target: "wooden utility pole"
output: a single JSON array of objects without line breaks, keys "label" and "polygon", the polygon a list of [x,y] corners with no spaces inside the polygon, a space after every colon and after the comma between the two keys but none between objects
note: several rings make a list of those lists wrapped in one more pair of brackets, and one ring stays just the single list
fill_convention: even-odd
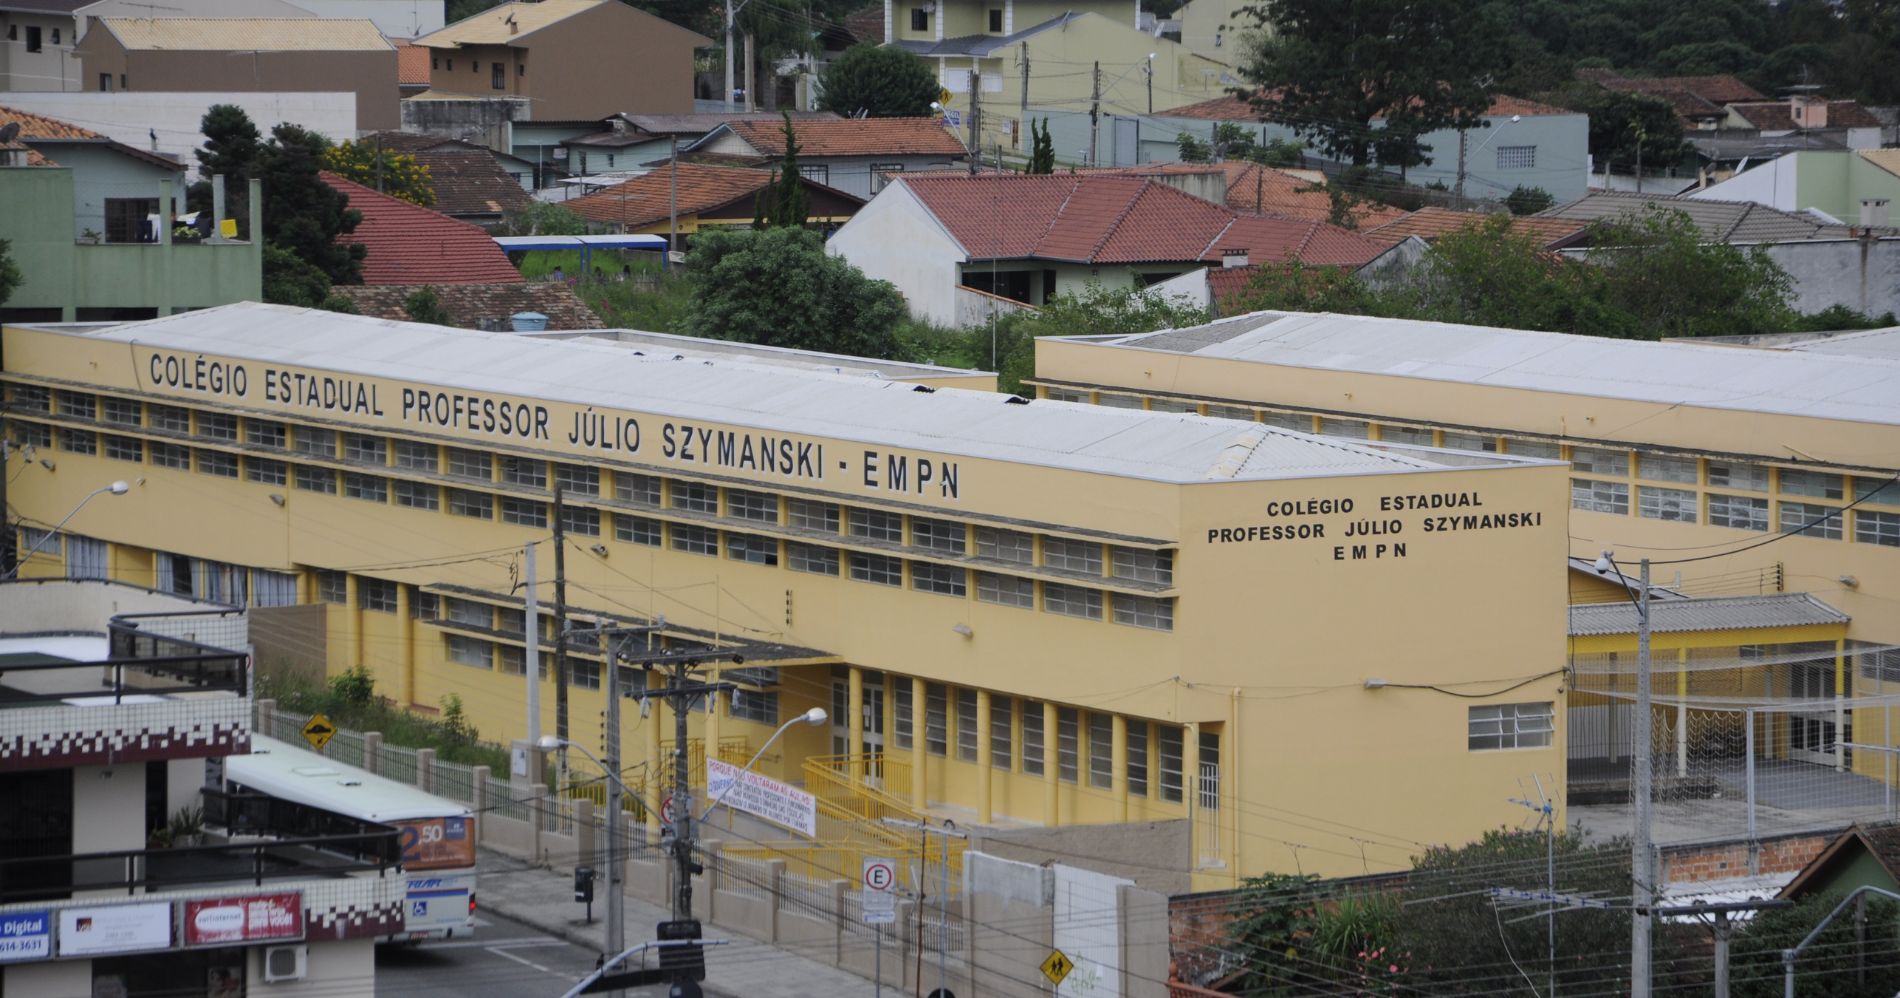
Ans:
[{"label": "wooden utility pole", "polygon": [[553,538],[555,567],[554,586],[556,713],[556,734],[562,743],[559,759],[559,783],[564,790],[568,781],[566,746],[569,735],[567,636],[567,609],[565,567],[565,545],[563,488],[557,484],[554,491],[554,507]]},{"label": "wooden utility pole", "polygon": [[1086,165],[1095,165],[1099,143],[1099,109],[1101,90],[1101,72],[1099,60],[1093,63],[1091,103],[1090,108],[1090,146],[1087,152]]},{"label": "wooden utility pole", "polygon": [[970,170],[971,175],[975,175],[980,169],[980,70],[973,59],[970,78],[971,100],[968,127],[969,132]]}]

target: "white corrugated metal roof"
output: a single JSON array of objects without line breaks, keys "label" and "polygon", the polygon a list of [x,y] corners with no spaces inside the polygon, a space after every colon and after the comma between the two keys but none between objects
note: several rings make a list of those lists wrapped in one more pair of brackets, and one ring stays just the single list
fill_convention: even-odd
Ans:
[{"label": "white corrugated metal roof", "polygon": [[253,734],[251,754],[225,757],[225,778],[254,791],[307,806],[370,821],[383,822],[469,815],[473,811],[466,805],[429,794],[412,786],[387,779],[278,740]]},{"label": "white corrugated metal roof", "polygon": [[1882,358],[1900,360],[1900,327],[1887,327],[1839,334],[1789,344],[1787,349],[1807,353]]},{"label": "white corrugated metal roof", "polygon": [[[1850,617],[1806,592],[1748,596],[1651,601],[1652,630],[1659,633],[1782,627],[1848,623]],[[1634,634],[1638,628],[1638,609],[1630,602],[1572,605],[1569,609],[1569,632],[1571,636]]]},{"label": "white corrugated metal roof", "polygon": [[1900,362],[1806,351],[1736,349],[1730,345],[1638,341],[1544,332],[1325,313],[1260,312],[1203,326],[1120,337],[1106,344],[1296,367],[1396,376],[1610,398],[1900,425]]},{"label": "white corrugated metal roof", "polygon": [[[926,393],[907,383],[702,359],[677,361],[583,340],[553,341],[256,303],[241,303],[133,323],[92,328],[47,327],[74,335],[370,377],[649,413],[681,420],[704,421],[1125,477],[1186,483],[1218,479],[1267,479],[1451,469],[1472,466],[1474,455],[1399,446],[1355,443],[1198,415],[1124,410],[1045,400],[1009,405],[1002,394],[945,388]],[[1236,470],[1228,467],[1236,443],[1253,450]],[[1483,466],[1545,462],[1485,455]]]}]

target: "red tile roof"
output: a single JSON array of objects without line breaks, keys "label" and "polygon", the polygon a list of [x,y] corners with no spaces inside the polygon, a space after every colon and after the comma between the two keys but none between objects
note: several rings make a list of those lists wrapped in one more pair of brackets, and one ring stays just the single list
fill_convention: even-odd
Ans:
[{"label": "red tile roof", "polygon": [[[1262,120],[1262,112],[1244,98],[1232,95],[1170,109],[1158,114],[1167,117],[1178,117],[1218,121],[1247,121]],[[1492,103],[1486,112],[1486,116],[1524,116],[1573,114],[1569,110],[1512,96],[1499,94],[1493,96]]]},{"label": "red tile roof", "polygon": [[[637,227],[669,218],[673,167],[661,166],[644,175],[587,196],[565,202],[566,207],[591,220]],[[685,217],[725,206],[752,195],[770,183],[773,177],[773,171],[724,167],[681,162],[677,164],[678,178],[677,204],[679,216]]]},{"label": "red tile roof", "polygon": [[1607,88],[1619,91],[1653,93],[1659,95],[1666,91],[1682,91],[1718,105],[1724,105],[1736,102],[1765,100],[1766,96],[1730,74],[1643,78],[1627,78],[1613,75],[1597,76],[1595,80]]},{"label": "red tile roof", "polygon": [[362,222],[351,232],[339,237],[340,242],[365,244],[369,252],[363,266],[363,284],[371,285],[471,284],[520,282],[521,277],[486,231],[478,227],[375,191],[326,171],[321,174],[323,181],[348,196],[349,207],[362,213]]},{"label": "red tile roof", "polygon": [[415,45],[412,41],[391,38],[391,42],[396,48],[399,86],[413,86],[428,87],[431,82],[431,50]]},{"label": "red tile roof", "polygon": [[[163,156],[118,142],[105,135],[53,118],[0,105],[0,126],[16,122],[22,127],[15,143],[10,143],[4,148],[15,149],[32,146],[35,142],[58,143],[92,143],[106,146],[130,157],[164,168],[175,170],[186,169],[183,164]],[[29,166],[51,166],[58,165],[35,149],[29,149],[27,160]]]},{"label": "red tile roof", "polygon": [[332,290],[355,303],[362,315],[399,320],[409,319],[405,305],[410,295],[427,286],[433,290],[452,324],[461,328],[479,329],[483,320],[506,322],[511,315],[524,311],[538,312],[548,317],[548,330],[598,329],[605,325],[567,283],[515,281],[510,283],[442,285],[338,285]]},{"label": "red tile roof", "polygon": [[1854,101],[1829,101],[1828,106],[1828,127],[1851,128],[1868,128],[1881,127],[1882,122],[1863,106]]},{"label": "red tile roof", "polygon": [[1737,102],[1729,105],[1729,109],[1755,128],[1767,131],[1795,131],[1799,126],[1793,117],[1790,105],[1786,102]]},{"label": "red tile roof", "polygon": [[[1329,221],[1332,216],[1332,199],[1320,185],[1289,172],[1247,161],[1228,161],[1220,164],[1228,179],[1226,206],[1239,211],[1318,221]],[[1405,210],[1373,202],[1363,201],[1348,210],[1357,228],[1362,231],[1404,216]]]},{"label": "red tile roof", "polygon": [[1122,264],[1220,260],[1224,250],[1244,249],[1257,261],[1295,257],[1312,264],[1363,264],[1385,250],[1384,244],[1324,222],[1241,214],[1149,179],[1091,174],[1013,175],[1009,174],[941,175],[899,177],[973,258],[1035,258],[1094,264]]},{"label": "red tile roof", "polygon": [[[1365,231],[1366,236],[1393,244],[1408,236],[1416,235],[1429,242],[1443,235],[1480,225],[1489,217],[1485,214],[1459,211],[1440,207],[1426,207]],[[1542,239],[1545,249],[1560,248],[1586,232],[1589,223],[1570,219],[1535,217],[1512,217],[1510,224],[1515,231],[1532,234]]]},{"label": "red tile roof", "polygon": [[[802,155],[818,157],[897,155],[939,155],[960,158],[965,155],[964,145],[935,118],[867,118],[794,120],[795,135]],[[727,122],[725,127],[761,153],[776,157],[784,154],[784,126],[782,120],[742,120]]]}]

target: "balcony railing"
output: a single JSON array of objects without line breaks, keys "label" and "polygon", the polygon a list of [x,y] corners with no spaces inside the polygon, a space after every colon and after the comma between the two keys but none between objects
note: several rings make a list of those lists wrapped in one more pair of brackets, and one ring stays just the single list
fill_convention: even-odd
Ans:
[{"label": "balcony railing", "polygon": [[245,695],[248,682],[248,655],[218,651],[150,657],[118,657],[89,662],[64,661],[0,665],[0,707],[40,706],[71,700],[93,703],[123,703],[128,696],[165,697],[173,694],[223,692]]}]

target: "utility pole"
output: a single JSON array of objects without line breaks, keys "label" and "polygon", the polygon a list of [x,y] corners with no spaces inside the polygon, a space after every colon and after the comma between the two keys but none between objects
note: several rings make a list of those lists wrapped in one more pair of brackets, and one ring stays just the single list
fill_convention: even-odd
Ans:
[{"label": "utility pole", "polygon": [[723,62],[724,66],[724,87],[723,100],[725,113],[730,114],[735,111],[733,93],[735,84],[734,61],[734,39],[736,11],[732,0],[725,0],[725,41]]},{"label": "utility pole", "polygon": [[1022,42],[1021,47],[1021,82],[1020,111],[1026,128],[1029,123],[1029,92],[1030,70],[1030,56],[1027,42]]},{"label": "utility pole", "polygon": [[569,782],[566,744],[569,738],[567,636],[567,606],[565,568],[564,493],[563,487],[557,484],[554,491],[554,505],[553,538],[555,567],[554,592],[556,711],[556,735],[562,744],[558,757],[558,784],[564,790]]},{"label": "utility pole", "polygon": [[973,59],[970,79],[971,95],[971,102],[969,118],[969,148],[972,154],[971,159],[970,172],[973,176],[978,173],[980,165],[980,69]]},{"label": "utility pole", "polygon": [[1459,202],[1460,211],[1464,208],[1466,172],[1466,161],[1468,128],[1460,126],[1458,133],[1458,156],[1454,192]]},{"label": "utility pole", "polygon": [[[539,606],[537,596],[536,541],[525,545],[524,558],[525,590],[524,623],[524,669],[526,685],[528,725],[527,738],[529,746],[537,746],[541,735],[540,722],[539,657]],[[541,774],[534,774],[538,781]]]},{"label": "utility pole", "polygon": [[940,888],[938,896],[940,926],[938,938],[939,966],[938,994],[949,994],[947,979],[946,946],[942,943],[945,933],[943,927],[947,927],[947,906],[949,875],[949,842],[951,838],[968,839],[968,834],[957,830],[954,822],[946,819],[941,827],[933,827],[922,821],[888,818],[883,818],[884,824],[920,831],[926,835],[938,835],[941,844],[940,863]]},{"label": "utility pole", "polygon": [[1147,111],[1151,116],[1154,112],[1154,71],[1152,57],[1145,67],[1147,82]]},{"label": "utility pole", "polygon": [[1101,90],[1101,72],[1099,60],[1093,63],[1090,113],[1090,145],[1086,159],[1086,165],[1093,166],[1096,160],[1099,143],[1099,109]]},{"label": "utility pole", "polygon": [[1634,729],[1634,831],[1631,850],[1632,902],[1632,969],[1631,998],[1649,998],[1651,991],[1651,941],[1653,892],[1651,826],[1653,815],[1651,800],[1653,778],[1652,735],[1650,560],[1646,557],[1640,561],[1639,593],[1637,699]]},{"label": "utility pole", "polygon": [[676,134],[670,140],[669,164],[670,178],[669,207],[669,235],[668,250],[669,254],[678,250],[678,177],[677,168],[678,138]]},{"label": "utility pole", "polygon": [[745,85],[744,111],[753,112],[758,106],[755,92],[754,33],[749,30],[744,33]]}]

